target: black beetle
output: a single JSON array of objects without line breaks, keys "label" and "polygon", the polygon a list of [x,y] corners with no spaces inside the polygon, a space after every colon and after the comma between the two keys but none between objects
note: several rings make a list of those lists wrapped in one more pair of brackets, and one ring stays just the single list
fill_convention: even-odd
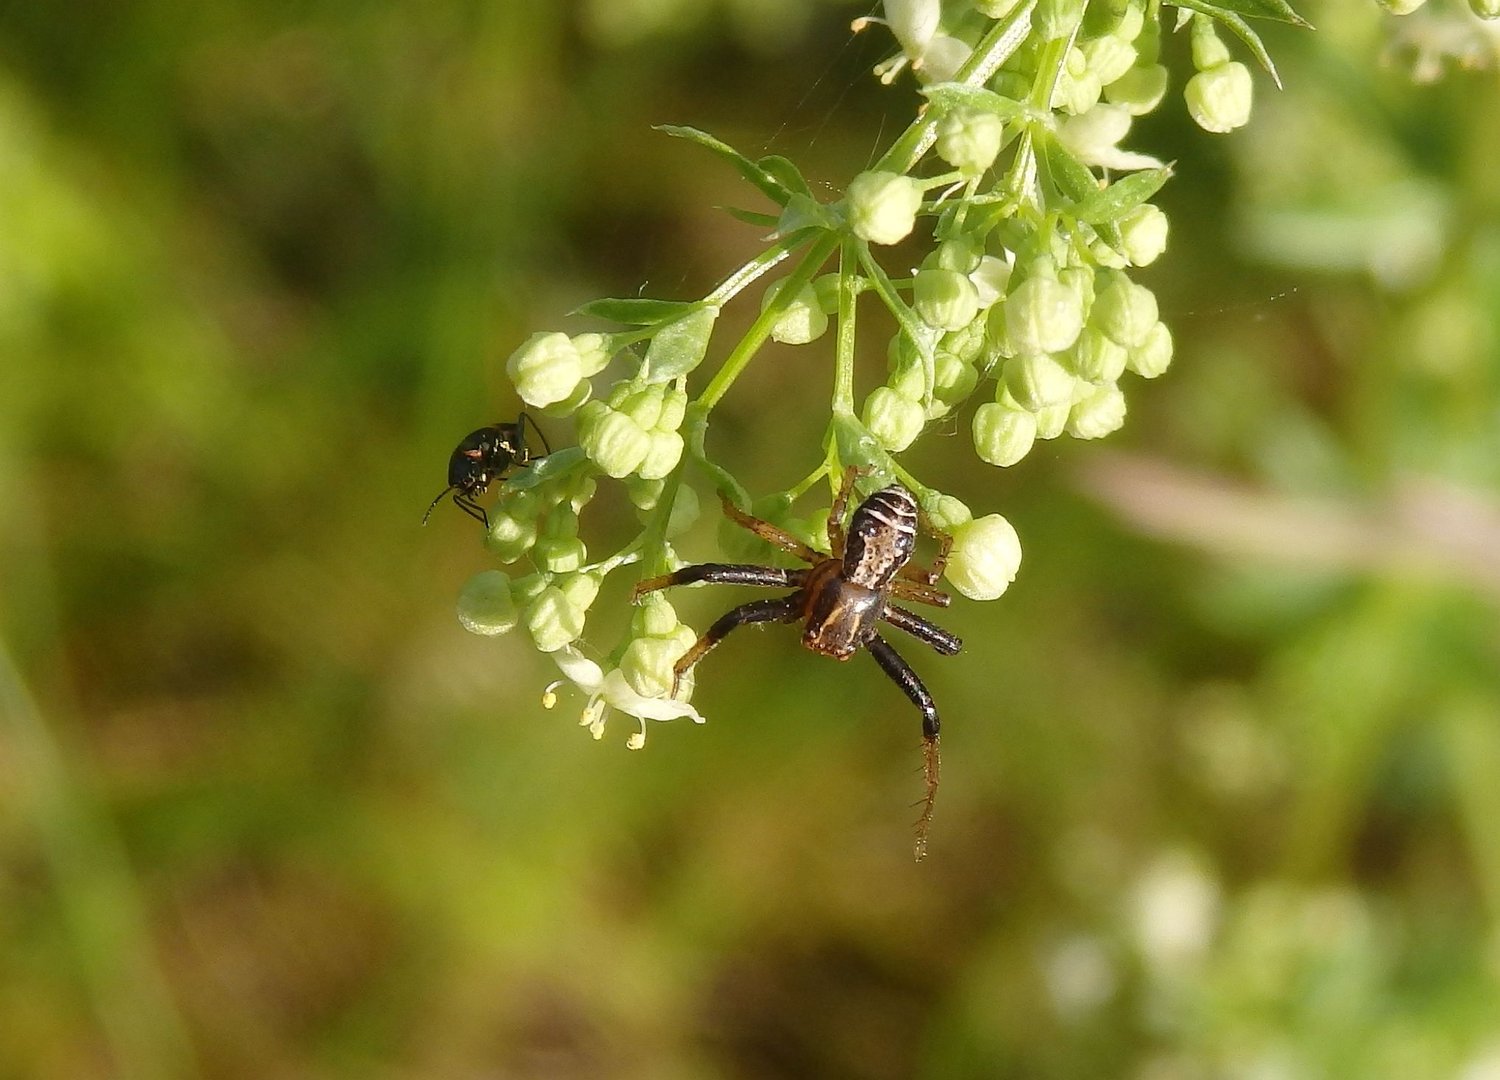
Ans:
[{"label": "black beetle", "polygon": [[545,436],[526,412],[522,411],[515,423],[500,422],[473,431],[460,442],[450,457],[448,468],[448,486],[432,501],[422,521],[425,525],[433,509],[449,492],[453,492],[452,501],[466,513],[489,527],[487,514],[475,501],[475,496],[483,494],[491,483],[503,478],[508,469],[521,467],[535,460],[525,443],[524,425],[528,423],[541,441],[546,453],[551,452]]}]

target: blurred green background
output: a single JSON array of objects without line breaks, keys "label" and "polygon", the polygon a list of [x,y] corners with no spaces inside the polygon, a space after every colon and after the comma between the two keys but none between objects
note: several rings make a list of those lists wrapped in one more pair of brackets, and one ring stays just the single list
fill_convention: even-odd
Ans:
[{"label": "blurred green background", "polygon": [[[1027,552],[1020,579],[996,604],[957,603],[941,620],[967,639],[960,657],[910,654],[943,706],[946,768],[928,861],[911,863],[911,803],[920,793],[917,716],[867,660],[833,666],[775,632],[743,635],[703,665],[697,698],[710,723],[655,726],[646,751],[628,753],[620,720],[600,744],[538,698],[554,669],[518,639],[467,636],[452,614],[459,586],[487,563],[472,522],[449,507],[417,527],[459,436],[516,412],[500,364],[516,343],[595,295],[695,296],[760,247],[760,236],[714,208],[754,200],[719,162],[648,127],[689,122],[752,152],[787,153],[832,193],[907,121],[916,95],[868,76],[888,48],[879,30],[849,39],[855,4],[793,0],[388,3],[133,0],[112,4],[3,6],[0,30],[0,1078],[580,1077],[1500,1078],[1500,118],[1495,35],[1441,0],[1401,23],[1352,0],[1307,5],[1318,33],[1269,32],[1287,90],[1259,76],[1252,126],[1227,138],[1195,131],[1179,102],[1186,43],[1169,43],[1176,90],[1129,144],[1179,164],[1160,200],[1174,224],[1170,251],[1146,276],[1179,343],[1169,376],[1130,387],[1131,421],[1107,444],[1052,442],[1004,473],[977,462],[964,423],[929,436],[908,458],[915,472],[1018,526]],[[761,492],[792,483],[812,464],[829,386],[769,351],[715,414],[721,458]],[[723,589],[680,599],[698,625],[732,602]],[[882,347],[870,341],[862,386],[883,378]],[[683,550],[708,555],[714,523],[706,517]]]}]

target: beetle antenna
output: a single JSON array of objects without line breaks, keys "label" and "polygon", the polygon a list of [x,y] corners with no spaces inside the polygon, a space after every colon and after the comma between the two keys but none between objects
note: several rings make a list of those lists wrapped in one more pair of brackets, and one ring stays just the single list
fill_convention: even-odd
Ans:
[{"label": "beetle antenna", "polygon": [[437,505],[450,491],[454,490],[454,485],[449,485],[435,498],[429,506],[422,520],[422,526],[426,525],[432,511]]},{"label": "beetle antenna", "polygon": [[524,436],[524,424],[529,422],[533,431],[535,432],[542,443],[547,455],[552,453],[548,442],[545,435],[538,426],[535,421],[526,411],[522,410],[519,414],[519,422],[523,427],[523,438]]}]

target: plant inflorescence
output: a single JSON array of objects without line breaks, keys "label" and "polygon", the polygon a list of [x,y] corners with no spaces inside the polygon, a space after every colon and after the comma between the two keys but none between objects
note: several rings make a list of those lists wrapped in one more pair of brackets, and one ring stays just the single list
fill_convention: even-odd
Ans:
[{"label": "plant inflorescence", "polygon": [[[1020,463],[1039,438],[1099,439],[1124,424],[1128,377],[1156,378],[1172,361],[1173,341],[1152,293],[1131,276],[1164,252],[1168,219],[1151,201],[1171,169],[1147,154],[1122,148],[1135,119],[1166,102],[1170,76],[1159,55],[1164,33],[1188,34],[1193,70],[1181,93],[1189,112],[1204,130],[1224,133],[1245,124],[1251,111],[1253,79],[1220,34],[1228,29],[1275,79],[1274,69],[1247,16],[1302,22],[1282,0],[885,0],[882,23],[900,48],[877,72],[887,82],[909,67],[927,99],[917,119],[834,202],[819,201],[795,165],[779,155],[752,160],[700,130],[663,127],[721,157],[775,205],[775,213],[736,212],[773,233],[770,244],[699,300],[605,299],[585,305],[579,313],[624,327],[609,333],[537,333],[508,357],[507,372],[521,400],[550,418],[573,417],[577,445],[556,451],[504,482],[484,542],[503,565],[530,558],[531,573],[481,572],[462,590],[459,617],[475,633],[495,634],[521,627],[587,697],[582,720],[598,738],[611,707],[642,720],[628,745],[643,745],[646,719],[703,718],[690,703],[690,681],[672,698],[673,666],[697,638],[662,594],[652,593],[634,610],[625,638],[593,660],[579,647],[604,580],[628,566],[634,580],[659,577],[683,564],[673,544],[715,492],[816,547],[826,548],[826,508],[797,512],[797,503],[820,486],[832,498],[846,467],[863,469],[870,490],[897,481],[915,495],[931,530],[952,536],[945,581],[970,600],[994,600],[1017,573],[1022,551],[1015,531],[1000,513],[981,514],[909,472],[897,459],[940,418],[965,415],[977,456],[1000,468]],[[714,411],[768,339],[803,348],[831,365],[833,388],[824,442],[804,463],[805,476],[786,490],[753,496],[708,445]],[[589,549],[579,526],[602,481],[619,483],[641,516],[640,534],[601,558]],[[861,395],[856,390],[860,300],[867,295],[895,318],[884,382]],[[759,301],[760,313],[736,341],[715,332],[726,304]],[[731,525],[718,534],[728,558],[764,560]],[[900,241],[905,262],[892,268],[889,248]]]}]

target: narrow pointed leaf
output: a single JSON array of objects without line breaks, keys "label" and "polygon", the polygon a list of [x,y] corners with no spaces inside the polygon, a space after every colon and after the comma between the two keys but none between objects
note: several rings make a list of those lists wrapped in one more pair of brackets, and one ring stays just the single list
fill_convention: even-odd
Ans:
[{"label": "narrow pointed leaf", "polygon": [[1191,9],[1227,21],[1226,16],[1237,16],[1245,18],[1261,18],[1290,24],[1304,28],[1312,28],[1310,24],[1296,12],[1286,0],[1170,0],[1173,4]]},{"label": "narrow pointed leaf", "polygon": [[949,82],[926,87],[922,92],[934,105],[945,111],[965,107],[996,114],[1005,119],[1013,119],[1026,115],[1029,109],[1024,105],[987,89]]},{"label": "narrow pointed leaf", "polygon": [[1129,212],[1155,194],[1172,174],[1169,168],[1140,170],[1124,176],[1078,203],[1072,212],[1077,220],[1096,225],[1117,222]]},{"label": "narrow pointed leaf", "polygon": [[784,205],[793,193],[776,175],[761,165],[752,161],[712,135],[692,127],[673,125],[657,125],[655,129],[671,136],[688,140],[708,149],[726,160],[748,180],[779,205]]},{"label": "narrow pointed leaf", "polygon": [[574,310],[571,314],[595,317],[630,326],[656,326],[681,318],[697,307],[696,302],[672,301],[642,297],[638,298],[608,298],[591,301]]},{"label": "narrow pointed leaf", "polygon": [[1203,0],[1179,0],[1183,7],[1207,14],[1217,19],[1244,41],[1247,46],[1263,68],[1270,76],[1279,90],[1283,87],[1277,70],[1258,33],[1242,18],[1234,13],[1216,10],[1214,5]]}]

